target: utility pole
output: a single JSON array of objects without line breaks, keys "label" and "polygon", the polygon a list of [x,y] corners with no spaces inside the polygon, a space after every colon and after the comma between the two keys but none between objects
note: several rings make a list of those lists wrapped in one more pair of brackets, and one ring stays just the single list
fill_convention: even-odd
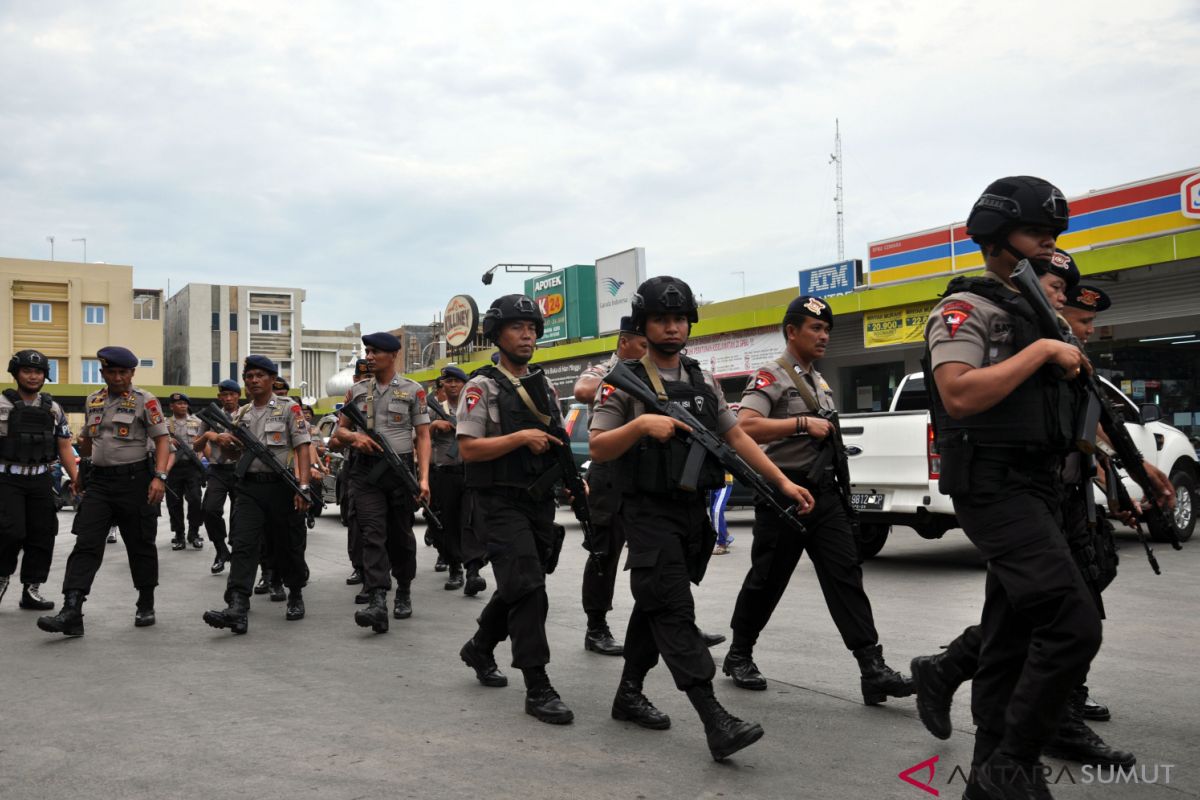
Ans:
[{"label": "utility pole", "polygon": [[86,236],[82,238],[75,238],[71,240],[74,242],[81,242],[83,247],[83,262],[87,264],[87,241]]},{"label": "utility pole", "polygon": [[830,163],[835,164],[836,172],[836,192],[835,197],[838,256],[838,261],[844,261],[844,204],[842,148],[840,134],[840,122],[835,117],[835,150],[830,159]]},{"label": "utility pole", "polygon": [[50,260],[53,261],[55,260],[54,255],[54,250],[55,236],[51,235],[46,237],[46,239],[50,245]]}]

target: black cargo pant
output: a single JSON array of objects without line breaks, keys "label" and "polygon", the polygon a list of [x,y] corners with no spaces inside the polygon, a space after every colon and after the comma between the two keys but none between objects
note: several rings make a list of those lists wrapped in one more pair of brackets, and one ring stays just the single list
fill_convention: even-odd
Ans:
[{"label": "black cargo pant", "polygon": [[985,558],[988,569],[981,622],[979,659],[972,686],[972,710],[977,729],[974,763],[982,763],[996,747],[1019,760],[1036,761],[1045,743],[1055,734],[1070,692],[1082,682],[1101,641],[1101,623],[1097,608],[1069,550],[1061,525],[1061,495],[1056,458],[1027,456],[1019,459],[975,460],[969,471],[971,493],[953,496],[955,512],[964,532]]},{"label": "black cargo pant", "polygon": [[216,551],[228,560],[229,552],[227,544],[227,529],[224,517],[226,499],[236,501],[236,468],[234,464],[210,465],[210,473],[203,499],[202,507],[206,532]]},{"label": "black cargo pant", "polygon": [[349,477],[349,467],[343,467],[341,478],[343,482],[343,502],[346,506],[347,534],[347,554],[353,569],[362,574],[363,570],[363,553],[362,538],[354,503],[352,486]]},{"label": "black cargo pant", "polygon": [[738,640],[753,644],[776,608],[803,553],[807,550],[829,611],[846,647],[852,651],[876,644],[878,640],[870,602],[864,590],[856,543],[835,483],[829,480],[816,486],[790,473],[788,477],[809,489],[815,500],[813,512],[801,518],[808,531],[801,537],[789,527],[770,509],[762,505],[756,506],[750,569],[739,593],[730,625]]},{"label": "black cargo pant", "polygon": [[262,557],[263,544],[269,541],[273,544],[274,562],[282,582],[292,589],[301,588],[308,570],[304,558],[304,544],[297,530],[296,518],[303,515],[294,508],[294,491],[276,474],[247,472],[238,482],[231,518],[230,540],[232,555],[226,598],[234,591],[249,597],[253,587],[256,569]]},{"label": "black cargo pant", "polygon": [[611,483],[611,464],[593,465],[588,474],[589,495],[588,499],[593,535],[599,543],[605,547],[605,556],[600,560],[588,558],[584,567],[581,592],[582,606],[589,619],[589,624],[595,619],[603,620],[612,606],[619,562],[625,543],[625,535],[620,524],[619,513],[621,502],[621,491]]},{"label": "black cargo pant", "polygon": [[545,586],[545,569],[554,546],[555,535],[554,526],[555,506],[552,499],[535,501],[520,493],[481,489],[473,491],[471,528],[482,537],[487,559],[492,563],[497,588],[480,615],[475,641],[488,651],[506,638],[512,637],[512,667],[522,669],[545,666],[551,659],[545,627],[549,604]]},{"label": "black cargo pant", "polygon": [[463,465],[432,466],[430,474],[431,505],[442,525],[440,529],[434,526],[434,541],[440,557],[452,568],[461,568],[463,561],[461,537],[462,531],[464,480]]},{"label": "black cargo pant", "polygon": [[627,537],[629,552],[625,569],[630,572],[630,584],[634,602],[624,641],[625,670],[643,676],[658,663],[660,655],[670,671],[677,687],[682,691],[711,682],[715,672],[714,662],[695,622],[695,611],[690,582],[699,583],[711,555],[716,536],[708,517],[703,493],[695,492],[671,495],[627,494],[622,499],[619,524]]},{"label": "black cargo pant", "polygon": [[79,590],[88,595],[105,552],[107,535],[113,524],[117,525],[125,545],[134,587],[140,590],[154,588],[158,583],[158,557],[155,541],[161,504],[147,504],[147,496],[152,477],[149,465],[144,462],[116,467],[92,467],[82,500],[76,512],[73,528],[77,540],[67,562],[63,586],[63,591]]},{"label": "black cargo pant", "polygon": [[185,461],[178,461],[171,470],[166,481],[168,489],[165,500],[167,505],[171,528],[176,537],[182,539],[185,532],[184,504],[186,500],[186,532],[189,539],[197,536],[204,519],[202,504],[202,475],[194,465]]},{"label": "black cargo pant", "polygon": [[24,584],[42,584],[48,577],[58,525],[50,472],[45,472],[39,475],[19,475],[0,473],[0,576],[11,576],[16,570],[18,556],[24,549],[19,580]]},{"label": "black cargo pant", "polygon": [[383,472],[374,484],[368,479],[378,460],[358,456],[349,474],[356,518],[362,541],[364,590],[390,589],[392,576],[396,581],[397,591],[408,592],[416,572],[416,543],[412,525],[413,500],[399,477],[388,471]]}]

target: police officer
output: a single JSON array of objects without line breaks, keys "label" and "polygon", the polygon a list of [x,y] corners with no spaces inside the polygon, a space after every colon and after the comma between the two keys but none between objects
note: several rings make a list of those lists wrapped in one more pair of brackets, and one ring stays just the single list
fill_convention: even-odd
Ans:
[{"label": "police officer", "polygon": [[[594,461],[613,462],[623,495],[618,515],[630,550],[626,565],[635,602],[624,641],[625,665],[611,715],[654,730],[670,727],[670,719],[652,705],[642,692],[644,677],[662,655],[679,689],[685,692],[703,721],[712,758],[720,760],[760,739],[763,733],[761,726],[732,717],[716,700],[713,688],[714,663],[695,623],[694,605],[688,580],[700,582],[716,538],[706,511],[705,490],[724,486],[725,469],[709,456],[703,464],[694,490],[678,486],[689,448],[675,435],[681,424],[669,417],[649,412],[623,392],[607,384],[600,389],[599,401],[590,423],[590,453]],[[721,435],[754,469],[758,470],[805,513],[813,507],[810,492],[788,480],[739,427],[712,375],[701,370],[696,360],[679,355],[699,317],[691,287],[679,279],[663,275],[644,282],[633,297],[632,322],[647,338],[648,352],[640,362],[627,362],[631,369],[659,395],[686,404],[709,429]]]},{"label": "police officer", "polygon": [[17,385],[0,393],[0,509],[0,599],[5,594],[17,565],[17,557],[23,549],[20,578],[23,585],[19,606],[23,609],[50,611],[55,605],[40,595],[40,585],[48,578],[57,527],[57,521],[50,469],[54,460],[58,459],[70,478],[72,487],[78,488],[77,472],[69,427],[63,410],[50,394],[41,391],[48,378],[49,362],[45,355],[36,350],[21,350],[10,358],[7,368]]},{"label": "police officer", "polygon": [[[333,437],[330,443],[331,449],[344,451],[345,459],[337,477],[340,487],[340,500],[342,516],[347,526],[347,551],[349,560],[352,566],[352,572],[346,579],[346,585],[361,585],[363,581],[362,546],[361,535],[353,505],[352,492],[348,478],[354,455],[353,448],[344,447],[337,438]],[[369,362],[364,358],[356,359],[352,381],[356,383],[370,378],[372,373]],[[368,598],[364,592],[356,598],[356,603],[365,604]]]},{"label": "police officer", "polygon": [[809,553],[828,608],[845,645],[859,662],[863,700],[869,705],[913,694],[912,682],[889,667],[883,659],[869,599],[864,590],[856,543],[837,480],[833,447],[834,422],[820,414],[835,411],[832,390],[813,364],[824,355],[834,322],[830,305],[816,296],[801,296],[790,302],[781,324],[786,347],[781,357],[760,367],[749,381],[741,401],[739,425],[793,482],[807,487],[816,499],[816,508],[806,520],[807,534],[798,538],[774,512],[763,505],[756,507],[750,568],[738,596],[732,618],[733,640],[722,669],[741,688],[764,691],[768,683],[753,661],[752,648],[768,622],[805,550]]},{"label": "police officer", "polygon": [[[337,438],[356,453],[348,476],[363,543],[364,589],[368,596],[368,607],[355,613],[355,623],[381,633],[388,631],[387,595],[393,576],[397,582],[392,615],[398,620],[412,617],[411,583],[416,571],[416,543],[412,528],[412,510],[415,504],[401,477],[395,474],[384,459],[381,446],[364,432],[355,430],[343,415],[336,432]],[[352,385],[346,402],[359,408],[371,428],[378,432],[412,470],[415,449],[421,498],[428,501],[430,452],[429,420],[423,387],[396,372],[396,358],[401,346],[400,340],[391,333],[379,332],[362,336],[372,377]]]},{"label": "police officer", "polygon": [[493,653],[497,643],[512,637],[512,666],[522,671],[526,687],[525,712],[550,724],[569,724],[574,716],[550,682],[545,667],[551,659],[545,627],[548,605],[545,575],[555,562],[562,542],[555,525],[554,484],[563,476],[551,446],[564,444],[548,432],[550,427],[561,422],[556,395],[542,371],[528,367],[538,339],[544,334],[544,320],[536,303],[522,295],[504,295],[493,302],[483,318],[483,334],[499,348],[498,363],[479,369],[466,385],[458,409],[457,432],[471,511],[470,532],[464,536],[464,557],[491,560],[497,588],[481,613],[476,633],[460,650],[460,656],[484,686],[507,686],[507,678],[498,670]]},{"label": "police officer", "polygon": [[[308,505],[305,498],[293,492],[287,483],[271,467],[246,453],[241,453],[238,468],[237,492],[231,516],[232,559],[225,597],[227,608],[205,612],[202,619],[213,628],[230,628],[234,634],[246,634],[250,598],[263,540],[273,538],[279,578],[289,588],[285,617],[289,621],[302,619],[306,613],[301,590],[307,573],[303,542],[297,538],[296,518],[303,515]],[[243,380],[251,402],[239,408],[233,419],[234,424],[245,428],[268,448],[271,457],[284,469],[291,469],[290,459],[294,458],[301,475],[308,475],[310,433],[299,404],[289,398],[274,396],[271,386],[279,371],[276,363],[263,355],[249,355],[243,363]],[[231,447],[236,438],[226,431],[216,438],[216,445],[229,449],[225,456],[232,458],[240,454]],[[301,489],[308,490],[308,484],[301,482]]]},{"label": "police officer", "polygon": [[[40,617],[37,626],[45,631],[75,636],[84,634],[82,607],[101,563],[110,526],[115,521],[125,544],[134,586],[139,591],[134,622],[138,628],[155,624],[154,590],[158,582],[158,561],[155,539],[161,501],[166,489],[166,471],[170,455],[166,422],[156,397],[132,384],[138,360],[130,350],[111,345],[96,352],[105,386],[87,398],[85,426],[80,437],[80,457],[92,460],[84,496],[77,511],[73,527],[77,539],[66,566],[63,607],[57,615]],[[148,457],[148,440],[153,440],[153,463]]]},{"label": "police officer", "polygon": [[[171,544],[174,551],[186,549],[184,534],[184,502],[187,506],[187,543],[200,550],[203,545],[198,532],[204,520],[201,502],[204,475],[194,461],[183,456],[177,456],[168,474],[167,485],[170,490],[166,498],[171,527],[174,534]],[[192,448],[194,440],[202,433],[202,424],[199,418],[189,413],[189,397],[181,392],[175,392],[168,397],[171,414],[167,421],[168,431],[176,448],[185,447]]]},{"label": "police officer", "polygon": [[[226,500],[234,501],[236,494],[236,460],[227,457],[226,453],[234,448],[222,448],[217,442],[221,432],[209,429],[208,425],[201,420],[201,432],[196,441],[197,446],[205,448],[209,464],[209,476],[202,503],[203,516],[206,533],[216,552],[211,569],[212,574],[221,574],[230,560],[224,511]],[[217,399],[223,410],[231,416],[237,412],[241,395],[241,387],[235,380],[222,380],[218,385]]]},{"label": "police officer", "polygon": [[1111,300],[1105,292],[1094,286],[1078,284],[1068,289],[1064,307],[1060,313],[1067,320],[1074,334],[1085,345],[1095,330],[1095,319],[1098,314],[1111,308]]},{"label": "police officer", "polygon": [[448,576],[443,588],[448,591],[464,588],[462,545],[462,510],[464,487],[464,467],[459,451],[456,432],[458,403],[469,376],[459,366],[449,365],[442,368],[438,381],[444,396],[441,402],[445,417],[430,406],[432,450],[432,467],[430,475],[431,493],[431,504],[443,526],[436,531],[435,543],[441,559],[448,565]]},{"label": "police officer", "polygon": [[1068,548],[1060,520],[1062,457],[1074,447],[1072,430],[1082,399],[1074,381],[1082,370],[1092,368],[1082,350],[1068,343],[1041,337],[1030,307],[1006,281],[1021,259],[1049,261],[1070,217],[1065,199],[1056,187],[1037,177],[1002,178],[989,185],[968,216],[967,232],[983,251],[986,273],[981,277],[952,279],[944,298],[931,313],[925,331],[937,442],[942,461],[940,489],[951,496],[959,523],[988,563],[978,666],[973,679],[972,710],[977,728],[970,798],[1050,796],[1036,762],[1048,740],[1054,735],[1070,692],[1080,684],[1101,641],[1099,612]]},{"label": "police officer", "polygon": [[[589,558],[585,564],[582,582],[582,605],[588,621],[584,644],[586,650],[605,655],[618,656],[623,654],[624,648],[612,635],[606,618],[614,596],[618,563],[625,544],[625,538],[619,524],[619,510],[622,493],[616,482],[612,463],[592,462],[588,470],[589,504],[594,537],[602,544],[596,553],[603,553],[603,558]],[[576,400],[589,405],[589,417],[595,412],[595,400],[603,378],[619,360],[638,360],[646,354],[646,338],[635,329],[631,317],[623,316],[620,320],[617,349],[606,361],[589,367],[582,372],[574,385],[573,394]]]}]

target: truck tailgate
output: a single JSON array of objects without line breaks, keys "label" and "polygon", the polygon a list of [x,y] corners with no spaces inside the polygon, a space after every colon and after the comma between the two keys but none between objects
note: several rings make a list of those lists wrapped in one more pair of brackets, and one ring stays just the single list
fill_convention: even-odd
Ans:
[{"label": "truck tailgate", "polygon": [[929,414],[924,411],[909,411],[843,415],[841,419],[844,442],[848,453],[848,462],[851,480],[856,489],[869,489],[873,487],[919,487],[923,494],[928,492],[927,427]]}]

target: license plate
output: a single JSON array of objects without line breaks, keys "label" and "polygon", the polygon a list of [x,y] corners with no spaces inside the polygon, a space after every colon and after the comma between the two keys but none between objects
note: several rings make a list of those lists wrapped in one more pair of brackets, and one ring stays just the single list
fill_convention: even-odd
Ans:
[{"label": "license plate", "polygon": [[880,494],[852,493],[851,496],[851,505],[857,510],[883,510],[884,495]]}]

